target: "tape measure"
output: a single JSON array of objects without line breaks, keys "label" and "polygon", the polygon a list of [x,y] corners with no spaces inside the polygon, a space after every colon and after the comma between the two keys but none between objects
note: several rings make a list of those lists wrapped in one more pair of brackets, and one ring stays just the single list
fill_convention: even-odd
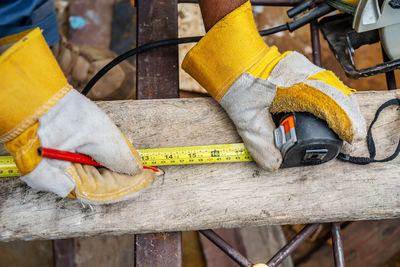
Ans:
[{"label": "tape measure", "polygon": [[153,149],[143,149],[137,151],[140,153],[143,165],[150,166],[181,165],[184,164],[197,164],[216,163],[237,162],[254,161],[243,143],[237,143],[235,144],[223,144],[219,145],[197,146]]},{"label": "tape measure", "polygon": [[[144,166],[159,166],[174,165],[195,164],[223,163],[234,162],[243,162],[254,161],[243,143],[236,143],[234,144],[223,144],[217,145],[197,146],[181,147],[165,148],[143,149],[137,150],[140,154]],[[10,156],[0,156],[0,177],[10,177],[21,176],[12,157]]]}]

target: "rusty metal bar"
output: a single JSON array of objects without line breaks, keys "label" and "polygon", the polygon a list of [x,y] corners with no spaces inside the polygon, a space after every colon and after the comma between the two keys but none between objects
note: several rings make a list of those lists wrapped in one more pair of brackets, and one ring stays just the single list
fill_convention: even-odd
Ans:
[{"label": "rusty metal bar", "polygon": [[306,226],[288,243],[271,258],[266,264],[270,267],[275,267],[277,266],[296,249],[304,240],[308,237],[318,228],[320,224],[318,223],[314,223],[316,224],[310,224]]},{"label": "rusty metal bar", "polygon": [[345,265],[343,248],[341,236],[340,231],[340,222],[336,222],[331,224],[332,242],[333,246],[334,258],[335,266],[338,267],[344,267]]},{"label": "rusty metal bar", "polygon": [[219,248],[231,258],[241,266],[246,267],[254,265],[245,257],[233,248],[220,237],[212,230],[200,230],[198,231],[202,234]]},{"label": "rusty metal bar", "polygon": [[[176,44],[172,46],[163,47],[142,53],[137,55],[137,99],[149,99],[172,98],[179,97],[179,77],[178,48]],[[161,0],[139,0],[137,3],[137,45],[140,46],[155,41],[169,39],[173,39],[178,37],[178,25],[177,0],[171,0],[167,1]]]},{"label": "rusty metal bar", "polygon": [[319,29],[318,25],[317,20],[313,20],[310,24],[311,41],[312,47],[312,51],[313,61],[315,65],[320,66],[321,66],[322,62],[321,61],[321,50],[320,46]]},{"label": "rusty metal bar", "polygon": [[135,235],[135,266],[168,266],[175,267],[182,266],[182,251],[181,232],[175,232],[171,233],[163,233],[147,234]]},{"label": "rusty metal bar", "polygon": [[[251,0],[251,4],[254,5],[275,6],[294,6],[304,1],[302,0]],[[198,3],[198,0],[178,0],[178,3]]]},{"label": "rusty metal bar", "polygon": [[[137,99],[175,98],[179,97],[178,49],[176,45],[174,46],[164,47],[142,53],[137,56]],[[159,40],[177,38],[178,34],[177,0],[171,0],[167,1],[159,0],[137,0],[137,45],[141,45]],[[135,266],[169,266],[173,267],[182,266],[182,253],[181,232],[168,233],[144,234],[135,236]]]},{"label": "rusty metal bar", "polygon": [[54,266],[57,267],[76,267],[75,254],[75,249],[74,240],[73,238],[69,238],[67,239],[63,239],[53,240],[53,248]]}]

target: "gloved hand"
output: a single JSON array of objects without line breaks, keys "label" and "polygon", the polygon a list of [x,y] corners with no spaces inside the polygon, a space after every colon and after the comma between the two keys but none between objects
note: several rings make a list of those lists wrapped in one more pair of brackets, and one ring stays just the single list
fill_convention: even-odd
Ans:
[{"label": "gloved hand", "polygon": [[355,90],[348,88],[331,72],[314,65],[304,56],[296,52],[279,53],[276,47],[267,47],[257,30],[252,14],[250,2],[246,2],[216,23],[200,41],[197,45],[188,52],[181,67],[200,83],[221,105],[231,118],[251,155],[260,167],[272,171],[279,168],[282,160],[280,152],[275,147],[273,135],[274,124],[269,112],[309,112],[320,118],[324,119],[340,138],[350,143],[365,136],[365,123],[354,95]]},{"label": "gloved hand", "polygon": [[[62,197],[68,196],[77,198],[83,202],[96,204],[117,202],[129,198],[137,191],[144,188],[152,183],[154,179],[154,172],[150,170],[143,170],[139,155],[125,137],[107,116],[95,104],[72,88],[67,82],[63,74],[38,28],[1,39],[0,40],[0,140],[12,155],[22,175],[21,179],[33,188],[54,193]],[[85,154],[90,156],[105,167],[98,169],[92,166],[39,157],[37,150],[40,146],[61,150]]]}]

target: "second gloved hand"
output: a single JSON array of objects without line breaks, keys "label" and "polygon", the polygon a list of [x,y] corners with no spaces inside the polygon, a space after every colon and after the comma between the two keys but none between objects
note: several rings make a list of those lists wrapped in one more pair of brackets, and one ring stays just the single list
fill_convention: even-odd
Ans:
[{"label": "second gloved hand", "polygon": [[[21,179],[33,188],[38,190],[52,192],[62,197],[70,196],[83,202],[96,204],[116,202],[130,198],[138,191],[151,184],[154,179],[153,170],[143,170],[139,155],[125,137],[105,113],[100,110],[95,104],[72,88],[67,82],[63,74],[38,28],[8,37],[0,40],[0,140],[12,155],[22,175]],[[106,168],[96,168],[92,166],[39,157],[37,150],[40,146],[88,155]]]},{"label": "second gloved hand", "polygon": [[183,69],[193,77],[217,100],[226,111],[234,123],[248,150],[258,165],[264,169],[272,171],[278,169],[282,161],[280,151],[276,149],[273,136],[274,124],[271,118],[270,112],[308,112],[325,120],[341,139],[349,143],[357,141],[365,136],[365,123],[354,95],[355,90],[348,88],[331,72],[314,65],[304,56],[296,52],[279,53],[276,47],[268,47],[258,33],[252,14],[250,2],[246,2],[216,23],[194,48],[188,52],[182,64]]}]

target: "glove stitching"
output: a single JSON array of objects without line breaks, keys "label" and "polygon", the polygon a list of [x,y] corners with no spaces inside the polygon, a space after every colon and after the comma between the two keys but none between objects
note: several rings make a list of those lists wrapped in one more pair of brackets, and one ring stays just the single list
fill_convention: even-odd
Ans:
[{"label": "glove stitching", "polygon": [[[268,80],[274,84],[279,87],[290,87],[295,84],[300,83],[306,81],[309,77],[314,75],[325,70],[309,61],[305,56],[295,51],[287,51],[281,55],[284,55],[281,60],[279,60],[272,70],[268,78]],[[283,75],[291,75],[287,73],[295,73],[294,77],[298,78],[295,80],[291,77],[283,81],[279,79]],[[293,66],[293,62],[297,62],[294,64],[300,64],[300,66],[295,67],[301,67],[306,68],[299,70]],[[309,70],[306,69],[309,68]]]},{"label": "glove stitching", "polygon": [[[233,71],[231,75],[226,78],[225,81],[222,82],[222,84],[219,89],[215,90],[219,93],[215,96],[217,100],[221,98],[222,96],[220,95],[226,92],[226,87],[228,87],[231,83],[234,79],[235,80],[241,75],[249,68],[260,60],[262,56],[259,55],[269,47],[266,46],[261,49],[261,50],[257,52],[255,56],[250,59],[244,64],[243,64],[238,68],[234,71]],[[250,62],[254,61],[258,57],[260,57],[257,61],[252,64]],[[236,73],[240,72],[239,73],[239,74]]]},{"label": "glove stitching", "polygon": [[[26,144],[21,147],[16,151],[10,154],[15,158],[13,159],[18,159],[20,158],[29,151],[30,151],[31,147],[33,146],[35,142],[38,138],[37,134],[35,137],[30,139]],[[24,152],[21,152],[22,151]]]},{"label": "glove stitching", "polygon": [[[252,67],[256,68],[258,66],[262,63],[262,60],[263,58],[268,56],[269,54],[275,52],[270,50],[272,49],[269,49],[267,53],[255,64]],[[254,76],[257,77],[261,74],[259,73],[261,73],[266,69],[264,68],[263,68]],[[279,54],[277,55],[276,56],[272,58],[270,62],[271,62],[275,59],[280,56]]]},{"label": "glove stitching", "polygon": [[62,88],[55,93],[51,98],[40,107],[32,114],[13,128],[0,137],[0,142],[7,142],[14,139],[18,136],[30,126],[34,124],[37,119],[44,113],[48,110],[57,102],[67,93],[71,90],[72,90],[72,86],[68,84]]}]

